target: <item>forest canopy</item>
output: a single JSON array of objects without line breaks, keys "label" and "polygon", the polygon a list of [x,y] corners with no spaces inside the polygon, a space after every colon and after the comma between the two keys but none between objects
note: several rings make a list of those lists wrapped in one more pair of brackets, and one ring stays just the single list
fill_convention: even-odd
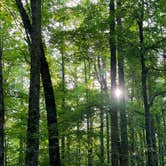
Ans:
[{"label": "forest canopy", "polygon": [[59,0],[0,0],[0,7],[0,166],[98,166],[166,166],[166,20],[166,4],[164,0]]}]

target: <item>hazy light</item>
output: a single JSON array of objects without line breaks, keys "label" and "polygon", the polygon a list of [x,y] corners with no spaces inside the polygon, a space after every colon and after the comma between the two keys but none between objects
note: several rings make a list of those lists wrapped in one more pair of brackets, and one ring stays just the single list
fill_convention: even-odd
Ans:
[{"label": "hazy light", "polygon": [[118,88],[116,88],[114,92],[116,97],[119,98],[121,97],[122,93],[122,91]]}]

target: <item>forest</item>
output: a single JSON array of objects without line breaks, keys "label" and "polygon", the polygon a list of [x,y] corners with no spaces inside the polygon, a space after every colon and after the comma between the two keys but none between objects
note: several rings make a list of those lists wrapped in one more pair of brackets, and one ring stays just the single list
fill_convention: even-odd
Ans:
[{"label": "forest", "polygon": [[166,0],[161,0],[0,0],[0,166],[166,166]]}]

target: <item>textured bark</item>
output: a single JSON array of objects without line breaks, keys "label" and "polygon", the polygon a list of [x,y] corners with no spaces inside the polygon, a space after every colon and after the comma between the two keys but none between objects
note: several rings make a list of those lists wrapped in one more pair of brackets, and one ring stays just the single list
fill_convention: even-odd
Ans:
[{"label": "textured bark", "polygon": [[41,39],[41,1],[39,0],[34,0],[36,1],[31,1],[32,21],[32,35],[31,42],[32,40],[31,49],[31,61],[30,78],[30,82],[29,101],[28,122],[27,133],[27,143],[26,152],[26,161],[25,165],[28,166],[38,166],[38,162],[39,142],[39,107],[40,87],[40,59],[41,51],[40,47]]},{"label": "textured bark", "polygon": [[[117,38],[118,40],[118,45],[117,49],[118,53],[118,67],[119,85],[122,92],[122,95],[119,100],[119,104],[120,120],[120,130],[121,130],[120,134],[121,138],[120,149],[120,165],[123,166],[128,166],[128,145],[127,128],[126,110],[125,107],[125,88],[124,71],[124,56],[122,51],[123,49],[121,38],[121,37],[119,34]],[[121,18],[119,15],[117,18],[117,24],[120,31],[122,28],[122,23]],[[121,6],[121,0],[118,0],[117,5],[118,8],[122,7]]]},{"label": "textured bark", "polygon": [[119,164],[119,139],[118,122],[118,117],[117,112],[116,99],[114,93],[114,91],[116,87],[116,53],[115,28],[115,11],[114,0],[111,0],[110,3],[110,42],[111,60],[111,105],[112,103],[111,108],[112,106],[111,111],[111,146],[112,150],[111,157],[111,161],[113,166],[118,166]]},{"label": "textured bark", "polygon": [[54,93],[49,70],[48,64],[45,57],[43,47],[41,46],[42,53],[41,60],[41,71],[42,81],[44,89],[45,99],[47,115],[48,136],[49,142],[49,150],[50,166],[54,166],[55,164],[59,166],[60,166],[60,161],[59,144],[59,138],[57,118],[57,113],[55,101]]},{"label": "textured bark", "polygon": [[[56,107],[54,93],[51,78],[48,64],[46,60],[45,54],[42,42],[40,43],[41,55],[41,64],[40,71],[42,79],[44,90],[45,95],[45,99],[47,115],[48,134],[49,144],[49,150],[50,166],[56,165],[55,164],[60,165],[60,160],[59,145],[59,141],[58,136],[59,136],[58,132],[57,119],[57,112]],[[21,0],[15,0],[21,16],[24,26],[25,29],[27,34],[32,38],[32,28],[29,17],[28,16],[22,4]],[[31,46],[31,43],[28,44]]]},{"label": "textured bark", "polygon": [[2,39],[0,39],[0,166],[4,166],[4,103],[3,88],[3,82],[2,67],[2,58],[3,50]]}]

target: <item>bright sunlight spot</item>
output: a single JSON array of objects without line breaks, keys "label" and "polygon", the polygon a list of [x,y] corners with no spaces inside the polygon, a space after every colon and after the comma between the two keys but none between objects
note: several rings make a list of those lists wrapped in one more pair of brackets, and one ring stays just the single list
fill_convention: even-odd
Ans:
[{"label": "bright sunlight spot", "polygon": [[122,91],[118,88],[116,88],[114,94],[115,92],[115,96],[118,98],[120,98],[122,94]]}]

